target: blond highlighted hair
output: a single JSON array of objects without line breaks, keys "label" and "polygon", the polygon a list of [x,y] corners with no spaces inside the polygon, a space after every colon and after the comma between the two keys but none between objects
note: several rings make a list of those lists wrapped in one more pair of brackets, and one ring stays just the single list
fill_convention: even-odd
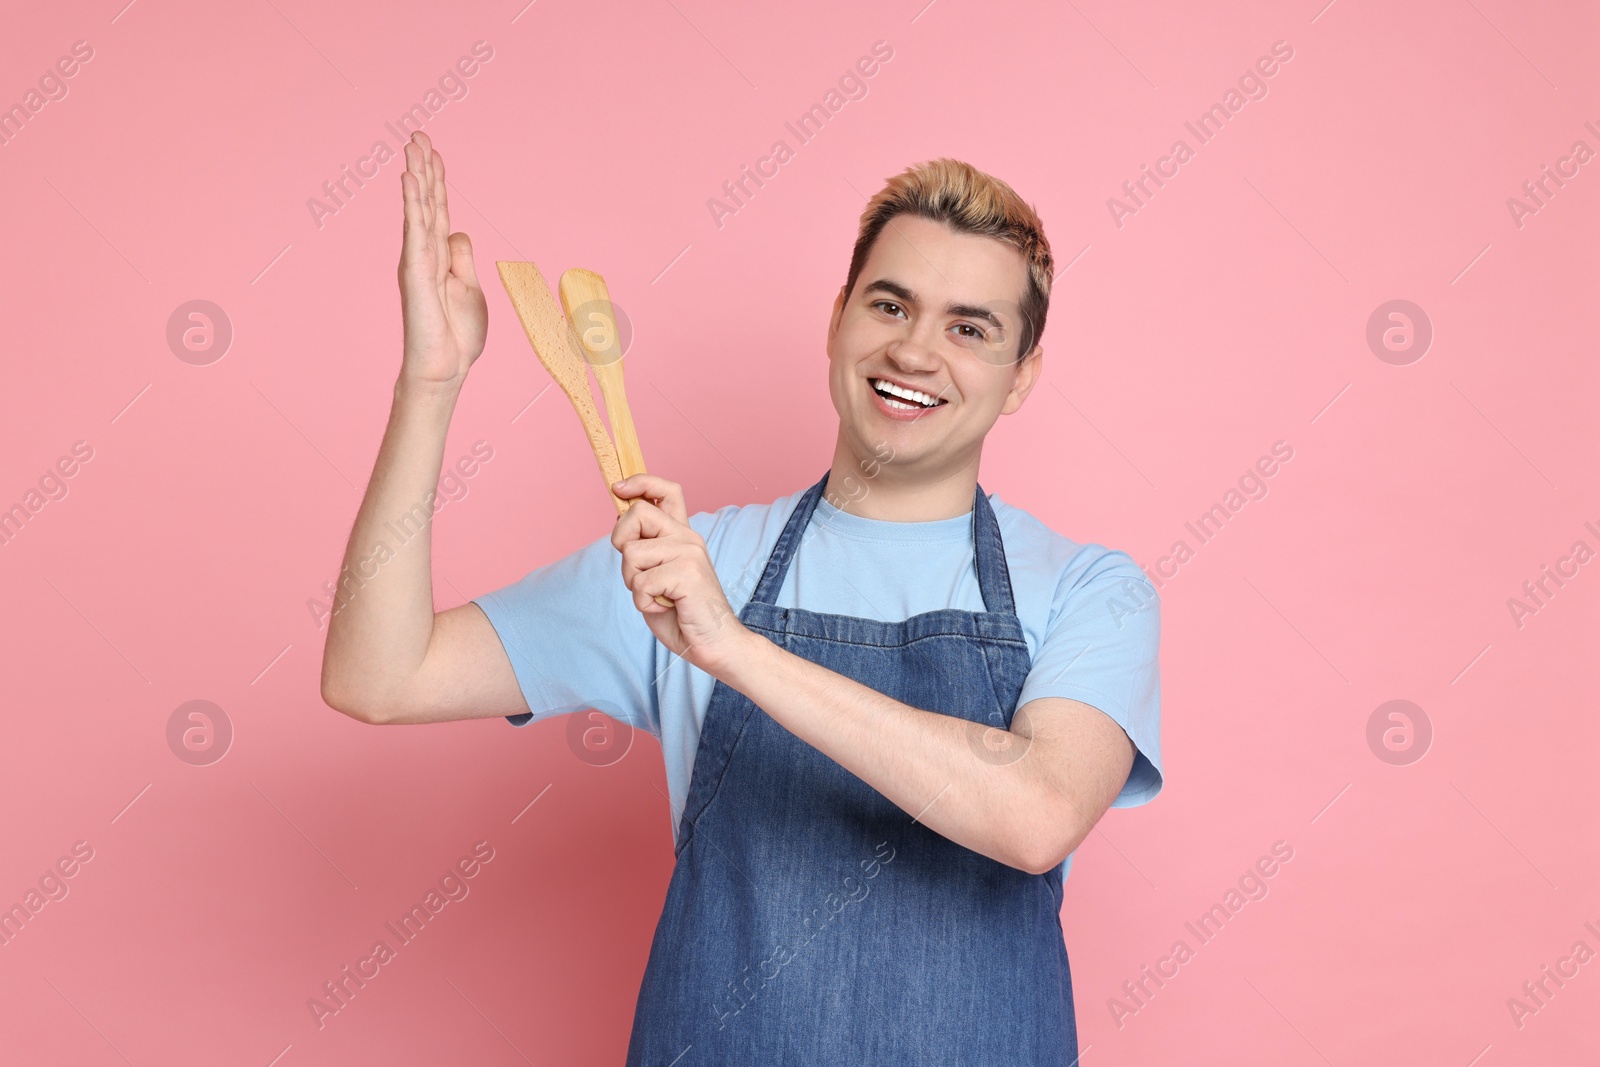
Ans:
[{"label": "blond highlighted hair", "polygon": [[1039,216],[1008,184],[960,160],[941,158],[913,165],[887,182],[862,211],[845,290],[851,294],[869,253],[884,226],[896,215],[907,214],[945,223],[956,232],[996,238],[1017,249],[1027,266],[1028,282],[1019,308],[1023,321],[1018,358],[1032,351],[1044,329],[1054,271],[1052,255]]}]

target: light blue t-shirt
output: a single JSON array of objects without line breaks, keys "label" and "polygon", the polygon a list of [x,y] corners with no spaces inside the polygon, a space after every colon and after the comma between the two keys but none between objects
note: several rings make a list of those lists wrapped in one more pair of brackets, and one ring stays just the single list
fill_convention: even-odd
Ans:
[{"label": "light blue t-shirt", "polygon": [[[670,827],[674,839],[689,789],[700,733],[716,679],[669,652],[650,632],[621,578],[621,557],[606,535],[562,559],[539,567],[514,584],[476,598],[502,640],[532,714],[507,717],[516,725],[589,708],[648,732],[661,743],[669,787]],[[1052,696],[1078,700],[1105,712],[1122,727],[1139,751],[1114,807],[1138,806],[1156,797],[1163,784],[1160,749],[1159,600],[1153,585],[1128,554],[1095,544],[1079,544],[1051,530],[1025,511],[988,494],[1002,537],[1017,611],[1032,662],[1017,705]],[[971,514],[933,521],[897,522],[865,518],[834,506],[823,496],[794,555],[776,603],[780,606],[894,622],[940,608],[984,611],[975,565]],[[729,506],[690,516],[689,525],[702,536],[733,611],[746,605],[803,490],[764,505]]]}]

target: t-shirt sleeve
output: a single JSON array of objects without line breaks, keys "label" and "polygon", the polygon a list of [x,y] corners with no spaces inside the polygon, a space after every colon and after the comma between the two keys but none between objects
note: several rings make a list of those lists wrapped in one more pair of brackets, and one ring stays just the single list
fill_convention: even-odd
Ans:
[{"label": "t-shirt sleeve", "polygon": [[1116,807],[1138,806],[1152,800],[1164,785],[1160,745],[1159,598],[1153,585],[1128,554],[1110,549],[1083,570],[1065,576],[1055,595],[1050,625],[1019,696],[1018,707],[1040,697],[1061,697],[1080,701],[1101,710],[1121,726],[1138,750],[1126,782],[1112,804]]},{"label": "t-shirt sleeve", "polygon": [[606,535],[561,559],[535,569],[519,581],[473,599],[490,619],[509,657],[531,712],[505,717],[517,726],[589,707],[660,738],[659,703],[655,682],[655,640],[621,578],[621,556]]}]

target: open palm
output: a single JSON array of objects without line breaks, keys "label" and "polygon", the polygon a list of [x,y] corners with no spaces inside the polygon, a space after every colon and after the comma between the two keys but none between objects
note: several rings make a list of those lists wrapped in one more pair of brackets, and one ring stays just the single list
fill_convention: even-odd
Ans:
[{"label": "open palm", "polygon": [[475,270],[470,239],[465,232],[450,233],[443,160],[426,135],[418,131],[405,146],[406,170],[401,175],[404,204],[403,246],[398,272],[404,323],[404,374],[429,383],[459,384],[485,346],[487,325],[486,301]]}]

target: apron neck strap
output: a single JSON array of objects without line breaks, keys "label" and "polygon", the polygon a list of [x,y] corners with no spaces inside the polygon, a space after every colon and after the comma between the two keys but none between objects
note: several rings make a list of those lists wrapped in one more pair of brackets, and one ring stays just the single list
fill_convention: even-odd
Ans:
[{"label": "apron neck strap", "polygon": [[[981,485],[976,485],[972,511],[975,564],[982,596],[987,612],[1015,614],[1014,598],[997,519]],[[804,493],[789,518],[769,558],[761,579],[750,602],[773,604],[781,588],[792,558],[810,528],[810,521],[827,483],[829,472],[825,472],[820,480]]]}]

